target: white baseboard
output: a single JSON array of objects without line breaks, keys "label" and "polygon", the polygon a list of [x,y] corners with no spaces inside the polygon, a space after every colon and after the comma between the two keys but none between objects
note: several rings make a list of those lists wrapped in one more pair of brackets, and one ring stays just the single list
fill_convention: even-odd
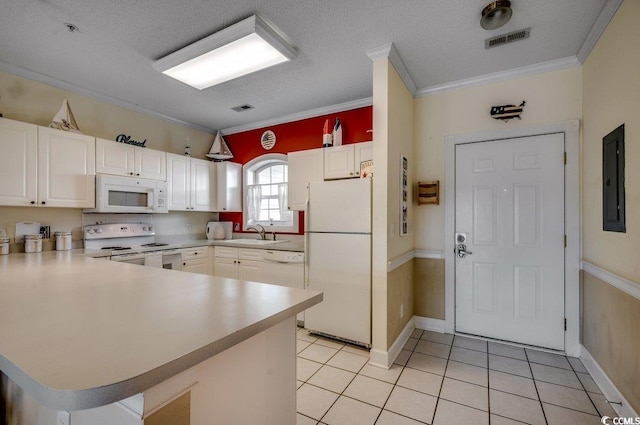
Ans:
[{"label": "white baseboard", "polygon": [[612,406],[619,416],[625,418],[634,418],[639,417],[638,414],[618,389],[605,372],[584,346],[582,346],[580,359],[596,383],[603,392],[603,394],[608,401],[613,402],[618,402],[623,404],[612,404]]},{"label": "white baseboard", "polygon": [[441,333],[445,333],[445,329],[446,329],[444,320],[429,318],[428,317],[414,316],[415,327],[419,329],[428,330]]},{"label": "white baseboard", "polygon": [[384,351],[376,349],[370,349],[370,359],[369,364],[379,367],[389,369],[410,337],[415,328],[414,321],[414,317],[408,321],[408,322],[400,334],[389,349],[388,351]]}]

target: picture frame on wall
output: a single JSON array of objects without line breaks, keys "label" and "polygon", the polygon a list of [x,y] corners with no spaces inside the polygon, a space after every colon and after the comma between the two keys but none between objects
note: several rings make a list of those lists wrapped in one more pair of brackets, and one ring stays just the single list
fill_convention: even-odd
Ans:
[{"label": "picture frame on wall", "polygon": [[399,225],[400,236],[404,236],[408,234],[408,161],[407,156],[401,155],[400,178],[400,185],[401,183],[400,192],[400,227]]}]

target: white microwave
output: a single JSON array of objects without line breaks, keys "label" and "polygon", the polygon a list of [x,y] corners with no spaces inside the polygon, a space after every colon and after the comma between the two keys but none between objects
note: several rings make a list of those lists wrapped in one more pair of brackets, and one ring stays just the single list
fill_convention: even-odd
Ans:
[{"label": "white microwave", "polygon": [[125,177],[100,174],[96,174],[96,207],[92,209],[84,209],[84,212],[101,213],[168,213],[167,194],[167,183],[163,181],[159,181],[132,177]]}]

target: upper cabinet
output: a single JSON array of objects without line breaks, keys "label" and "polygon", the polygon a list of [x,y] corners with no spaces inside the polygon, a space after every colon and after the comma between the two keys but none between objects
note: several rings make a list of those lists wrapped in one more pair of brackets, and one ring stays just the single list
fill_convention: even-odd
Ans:
[{"label": "upper cabinet", "polygon": [[0,194],[0,205],[93,208],[95,204],[95,138],[85,135],[42,127],[6,119],[0,119]]},{"label": "upper cabinet", "polygon": [[36,125],[0,118],[0,205],[15,205],[20,206],[29,205],[37,201],[37,159],[38,129]]},{"label": "upper cabinet", "polygon": [[95,137],[44,127],[39,127],[38,132],[38,202],[42,205],[53,207],[88,208],[95,208]]},{"label": "upper cabinet", "polygon": [[217,174],[217,210],[224,212],[242,212],[242,165],[237,163],[229,162],[216,162]]},{"label": "upper cabinet", "polygon": [[365,142],[353,144],[343,145],[324,149],[324,180],[355,178],[360,176],[360,166],[361,162],[373,159],[373,147],[372,142]]},{"label": "upper cabinet", "polygon": [[216,211],[216,180],[215,163],[212,162],[175,154],[167,153],[167,160],[168,206],[168,210],[197,211],[208,211],[212,212]]},{"label": "upper cabinet", "polygon": [[307,198],[307,188],[309,183],[316,182],[324,180],[324,155],[325,148],[313,149],[287,153],[288,177],[288,209],[293,210],[304,210]]},{"label": "upper cabinet", "polygon": [[96,141],[96,171],[100,173],[124,176],[132,176],[163,181],[167,179],[166,168],[166,152],[140,147],[98,138]]}]

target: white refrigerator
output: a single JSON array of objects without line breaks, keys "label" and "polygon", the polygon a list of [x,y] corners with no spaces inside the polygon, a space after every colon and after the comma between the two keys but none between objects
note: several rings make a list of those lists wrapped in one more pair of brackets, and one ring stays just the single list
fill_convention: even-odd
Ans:
[{"label": "white refrigerator", "polygon": [[305,314],[305,328],[326,335],[335,337],[371,347],[371,178],[330,181],[311,183],[309,187],[309,203],[306,211],[307,263],[307,288],[324,292],[323,302],[307,310]]}]

